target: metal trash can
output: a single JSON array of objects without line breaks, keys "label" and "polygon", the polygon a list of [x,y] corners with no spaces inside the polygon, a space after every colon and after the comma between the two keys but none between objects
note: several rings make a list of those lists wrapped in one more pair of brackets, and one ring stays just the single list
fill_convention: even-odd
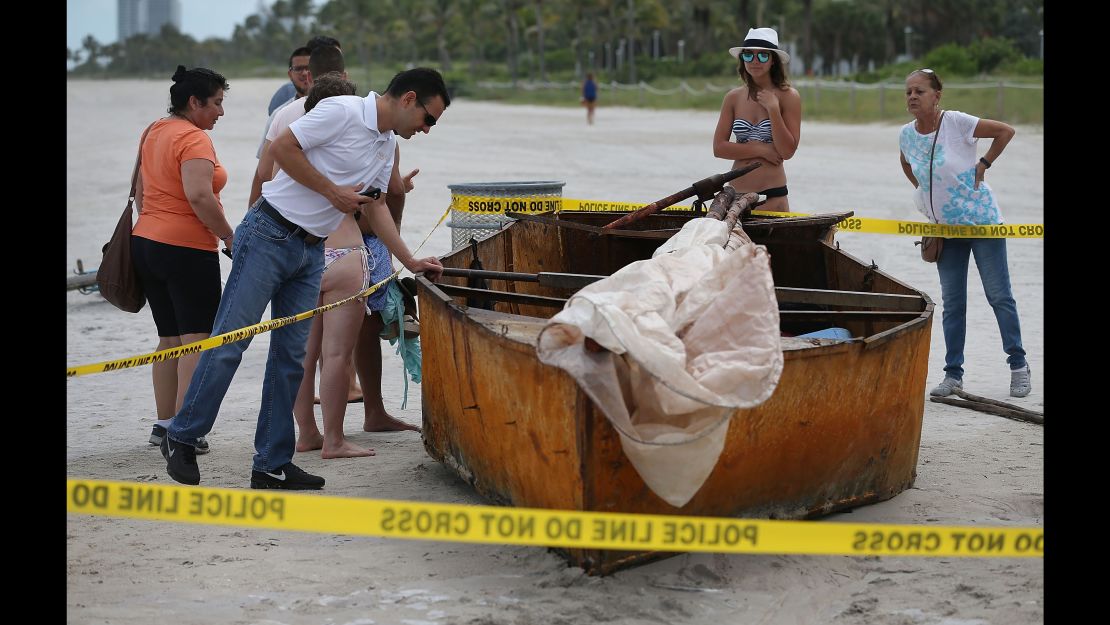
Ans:
[{"label": "metal trash can", "polygon": [[[451,219],[448,223],[452,234],[452,249],[457,249],[466,245],[471,238],[484,239],[514,220],[504,216],[505,211],[538,212],[561,208],[562,188],[567,184],[563,181],[521,181],[509,182],[462,183],[447,186],[452,194]],[[529,200],[516,200],[516,198],[529,198]]]}]

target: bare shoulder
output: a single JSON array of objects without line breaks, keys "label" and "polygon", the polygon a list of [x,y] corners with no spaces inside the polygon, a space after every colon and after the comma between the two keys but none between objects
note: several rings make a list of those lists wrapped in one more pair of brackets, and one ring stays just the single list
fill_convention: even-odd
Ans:
[{"label": "bare shoulder", "polygon": [[800,102],[801,98],[800,94],[797,89],[791,86],[785,86],[779,90],[779,97],[788,99]]},{"label": "bare shoulder", "polygon": [[730,90],[725,94],[724,100],[729,102],[733,102],[741,98],[743,93],[744,95],[747,91],[747,86],[745,85]]}]

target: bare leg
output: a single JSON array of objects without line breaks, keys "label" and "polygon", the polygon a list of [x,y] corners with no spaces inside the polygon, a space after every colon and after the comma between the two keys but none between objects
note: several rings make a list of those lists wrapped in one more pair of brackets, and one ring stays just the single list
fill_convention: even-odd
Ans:
[{"label": "bare leg", "polygon": [[306,345],[306,355],[304,361],[304,375],[294,405],[294,415],[298,430],[298,435],[295,449],[299,453],[323,448],[323,436],[317,426],[315,419],[313,404],[309,398],[313,397],[314,391],[317,359],[320,353],[322,328],[321,319],[318,315],[312,319],[309,338]]},{"label": "bare leg", "polygon": [[[360,301],[354,301],[324,313],[322,317],[323,330],[321,343],[322,365],[320,388],[321,405],[323,414],[324,438],[321,457],[326,459],[375,455],[373,450],[361,447],[346,439],[343,433],[343,422],[347,405],[347,392],[349,388],[348,372],[365,305]],[[325,274],[321,294],[322,303],[332,303],[348,296],[362,285],[363,257],[359,254],[349,254],[343,258],[334,262]]]},{"label": "bare leg", "polygon": [[[177,374],[177,387],[174,414],[181,409],[184,397],[200,357],[200,353],[193,353],[179,357],[176,374]],[[210,336],[206,333],[193,333],[189,334],[185,334],[179,337],[179,345],[184,345],[203,340]]]},{"label": "bare leg", "polygon": [[[176,413],[176,406],[180,405],[179,396],[184,393],[184,387],[178,393],[178,359],[172,359],[153,363],[151,366],[157,416],[158,420],[165,420],[173,418]],[[180,337],[159,337],[156,352],[181,346]],[[188,384],[187,378],[184,385]]]},{"label": "bare leg", "polygon": [[363,430],[369,432],[396,431],[420,431],[419,427],[408,424],[388,414],[385,408],[381,391],[382,366],[380,333],[383,323],[380,313],[375,312],[371,315],[364,315],[355,352],[355,361],[364,394],[364,410],[365,414]]},{"label": "bare leg", "polygon": [[[358,403],[363,401],[362,391],[357,380],[356,372],[356,368],[353,361],[349,365],[349,378],[348,403]],[[314,399],[314,404],[320,404],[320,399],[317,395]]]},{"label": "bare leg", "polygon": [[356,369],[353,362],[349,362],[348,365],[349,376],[348,397],[348,403],[362,401],[363,397],[362,391],[357,380]]}]

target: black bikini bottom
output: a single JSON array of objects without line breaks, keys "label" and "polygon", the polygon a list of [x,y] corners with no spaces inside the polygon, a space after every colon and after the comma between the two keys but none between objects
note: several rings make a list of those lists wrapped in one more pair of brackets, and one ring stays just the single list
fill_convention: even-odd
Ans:
[{"label": "black bikini bottom", "polygon": [[783,186],[775,188],[767,189],[759,192],[759,194],[764,195],[768,198],[783,197],[788,196],[788,191],[787,186]]}]

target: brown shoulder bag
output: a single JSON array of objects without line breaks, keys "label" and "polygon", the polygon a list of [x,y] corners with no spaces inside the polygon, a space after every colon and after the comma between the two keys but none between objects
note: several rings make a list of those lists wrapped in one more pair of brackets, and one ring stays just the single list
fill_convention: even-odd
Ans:
[{"label": "brown shoulder bag", "polygon": [[[920,245],[921,258],[927,262],[937,262],[942,254],[944,239],[941,237],[935,237],[923,236],[919,242],[915,242],[915,245]],[[937,127],[930,156],[930,169],[929,173],[930,189],[930,209],[933,213],[935,223],[937,220],[932,198],[933,182],[932,176],[933,170],[933,159],[935,152],[935,148],[943,118],[944,112],[942,111]]]},{"label": "brown shoulder bag", "polygon": [[141,149],[152,124],[143,133],[131,180],[131,187],[126,206],[110,240],[102,247],[103,257],[97,272],[97,285],[104,298],[122,311],[136,313],[144,307],[146,298],[133,265],[131,254],[132,210],[141,160]]}]

